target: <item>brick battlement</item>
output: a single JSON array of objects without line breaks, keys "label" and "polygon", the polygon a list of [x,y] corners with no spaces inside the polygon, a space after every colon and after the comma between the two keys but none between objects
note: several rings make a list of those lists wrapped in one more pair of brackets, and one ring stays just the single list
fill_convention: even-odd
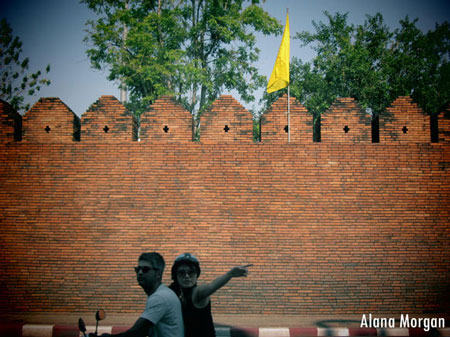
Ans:
[{"label": "brick battlement", "polygon": [[251,114],[230,96],[222,96],[202,117],[201,142],[190,141],[190,115],[170,97],[161,97],[141,118],[141,143],[133,139],[133,118],[113,96],[102,96],[79,120],[68,107],[57,98],[41,99],[23,118],[23,141],[15,141],[21,118],[5,103],[1,101],[0,187],[0,313],[55,312],[80,312],[101,307],[110,313],[137,313],[144,307],[145,297],[135,280],[133,267],[142,251],[159,251],[166,259],[167,267],[163,281],[170,284],[170,268],[174,258],[185,251],[198,255],[202,265],[201,282],[211,280],[235,265],[254,263],[249,278],[234,279],[212,297],[214,313],[232,315],[341,315],[370,313],[417,314],[449,313],[450,295],[450,145],[446,136],[447,111],[440,116],[440,143],[430,143],[426,117],[413,119],[422,113],[409,98],[398,98],[390,109],[390,119],[380,123],[380,143],[371,143],[367,116],[353,99],[343,98],[336,101],[324,116],[321,144],[312,142],[311,116],[301,104],[291,98],[291,144],[287,143],[284,107],[288,97],[281,97],[263,117],[261,142],[253,143]]},{"label": "brick battlement", "polygon": [[50,97],[42,98],[23,116],[22,133],[24,142],[63,142],[65,143],[79,140],[80,126],[80,120],[71,109],[58,98]]},{"label": "brick battlement", "polygon": [[[21,118],[7,103],[0,101],[0,116],[4,129],[0,135],[0,143],[6,143],[20,140],[41,143],[83,141],[105,143],[121,143],[139,140],[148,143],[183,143],[193,141],[193,122],[191,114],[171,97],[165,96],[156,100],[140,118],[140,131],[134,117],[115,97],[106,95],[101,97],[82,115],[81,120],[58,98],[42,98]],[[201,115],[200,142],[207,144],[226,143],[251,143],[253,139],[253,125],[251,113],[230,95],[222,95]],[[290,97],[290,123],[287,114],[287,94],[275,102],[261,118],[261,143],[282,144],[288,142],[288,124],[290,124],[290,143],[313,143],[313,115],[294,98]],[[363,110],[354,98],[338,98],[321,117],[321,142],[358,143],[372,142],[371,116]],[[407,96],[397,98],[380,118],[379,138],[381,143],[415,142],[424,143],[431,143],[430,118]],[[448,104],[438,116],[439,130],[438,142],[449,142]]]},{"label": "brick battlement", "polygon": [[[288,142],[288,127],[287,104],[287,94],[285,94],[272,104],[271,108],[261,117],[261,142],[266,143],[275,143],[282,144]],[[312,116],[303,105],[298,102],[295,98],[291,97],[290,100],[290,126],[291,130],[290,139],[291,143],[311,143],[313,140],[313,123]]]},{"label": "brick battlement", "polygon": [[417,104],[413,102],[411,98],[407,96],[403,96],[396,99],[387,110],[388,114],[384,118],[380,118],[380,129],[384,130],[384,132],[380,132],[380,142],[388,142],[392,141],[407,142],[415,141],[420,142],[430,142],[430,119],[428,115],[424,114]]},{"label": "brick battlement", "polygon": [[146,142],[166,142],[170,143],[177,142],[188,142],[192,141],[192,118],[189,112],[185,109],[171,97],[167,96],[163,96],[155,101],[150,107],[148,112],[145,112],[141,117],[140,136],[140,140]]},{"label": "brick battlement", "polygon": [[230,95],[222,95],[219,99],[215,101],[209,109],[202,114],[201,119],[201,134],[200,138],[202,143],[242,142],[251,143],[253,139],[253,125],[251,113],[248,111]]},{"label": "brick battlement", "polygon": [[22,116],[8,103],[0,99],[0,140],[7,141],[20,141],[22,138]]},{"label": "brick battlement", "polygon": [[450,142],[450,103],[446,104],[441,110],[442,111],[438,116],[438,128],[439,142]]},{"label": "brick battlement", "polygon": [[321,142],[331,142],[364,143],[371,142],[371,116],[363,111],[357,102],[352,98],[338,98],[321,117]]},{"label": "brick battlement", "polygon": [[83,114],[81,121],[81,138],[83,141],[106,142],[120,143],[121,142],[129,142],[137,139],[137,127],[135,118],[128,111],[114,96],[102,96],[93,104],[92,104],[85,114]]}]

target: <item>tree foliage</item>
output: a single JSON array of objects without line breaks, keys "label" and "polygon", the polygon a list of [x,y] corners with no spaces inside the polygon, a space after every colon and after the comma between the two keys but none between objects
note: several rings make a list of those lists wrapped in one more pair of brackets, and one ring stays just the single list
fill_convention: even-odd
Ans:
[{"label": "tree foliage", "polygon": [[[0,76],[1,80],[0,85],[0,98],[7,102],[18,111],[27,111],[31,105],[25,103],[26,96],[33,96],[40,90],[43,85],[50,86],[50,81],[42,77],[42,73],[40,70],[34,73],[28,74],[29,65],[30,61],[29,58],[21,59],[22,47],[22,43],[18,37],[13,35],[12,29],[5,18],[0,21]],[[49,64],[46,68],[45,73],[50,71]]]},{"label": "tree foliage", "polygon": [[[442,105],[450,100],[450,66],[449,62],[450,48],[450,25],[446,22],[436,26],[435,30],[424,33],[416,27],[417,20],[411,21],[408,17],[400,21],[400,28],[392,30],[385,25],[382,15],[367,16],[364,24],[356,26],[348,23],[346,14],[337,13],[334,15],[324,12],[328,22],[313,22],[315,31],[297,33],[295,37],[303,46],[310,45],[317,54],[309,63],[294,57],[291,65],[291,93],[305,105],[317,117],[328,108],[337,97],[353,97],[365,108],[375,116],[385,113],[386,109],[399,95],[410,95],[428,115],[436,113]],[[264,97],[268,106],[284,92],[278,92]]]},{"label": "tree foliage", "polygon": [[86,40],[92,47],[87,51],[94,69],[109,69],[109,80],[122,81],[130,92],[128,108],[138,115],[144,111],[152,101],[163,94],[171,94],[176,96],[192,114],[198,115],[225,90],[236,89],[246,103],[254,99],[253,93],[256,89],[265,85],[265,77],[261,76],[253,65],[258,58],[259,51],[256,47],[254,31],[266,34],[280,33],[282,27],[276,20],[258,6],[259,0],[254,0],[245,5],[245,0],[192,0],[188,1],[162,0],[130,0],[126,2],[117,0],[82,0],[101,17],[97,20],[88,22],[89,28]]}]

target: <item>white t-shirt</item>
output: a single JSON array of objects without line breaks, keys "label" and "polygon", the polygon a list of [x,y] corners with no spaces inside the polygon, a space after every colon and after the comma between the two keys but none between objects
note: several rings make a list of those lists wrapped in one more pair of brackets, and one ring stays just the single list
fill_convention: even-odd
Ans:
[{"label": "white t-shirt", "polygon": [[147,298],[146,306],[144,311],[140,317],[152,322],[155,326],[154,328],[156,333],[154,337],[184,337],[184,329],[181,305],[180,301],[174,292],[165,285],[161,284],[154,293]]}]

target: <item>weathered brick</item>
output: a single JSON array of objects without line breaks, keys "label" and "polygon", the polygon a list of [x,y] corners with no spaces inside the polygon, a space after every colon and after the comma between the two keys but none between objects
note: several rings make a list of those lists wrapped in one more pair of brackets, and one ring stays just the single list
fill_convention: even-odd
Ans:
[{"label": "weathered brick", "polygon": [[167,96],[163,96],[155,101],[150,107],[148,111],[141,115],[140,130],[140,140],[146,142],[188,142],[192,141],[192,115],[178,103],[177,103],[173,97]]},{"label": "weathered brick", "polygon": [[110,95],[103,95],[94,103],[90,107],[82,116],[81,121],[81,140],[91,142],[102,142],[115,143],[128,142],[137,140],[137,125],[134,117],[122,104],[118,99]]},{"label": "weathered brick", "polygon": [[[235,264],[254,263],[249,277],[232,281],[212,297],[214,312],[224,314],[352,314],[362,312],[399,313],[448,312],[450,209],[450,146],[447,142],[431,143],[427,137],[373,144],[359,137],[341,141],[330,136],[322,143],[307,143],[293,135],[297,143],[289,144],[278,142],[245,143],[236,134],[229,139],[207,137],[206,143],[153,141],[151,137],[142,142],[97,140],[63,143],[57,139],[37,138],[33,141],[0,143],[0,269],[0,312],[77,312],[89,307],[103,307],[109,312],[138,313],[146,301],[136,281],[132,269],[140,252],[157,250],[164,255],[169,269],[174,257],[187,250],[196,254],[202,262],[202,280],[210,280]],[[163,98],[152,107],[160,112],[174,104],[169,98]],[[227,106],[236,106],[230,97],[225,97],[226,104],[217,103],[225,116]],[[402,109],[408,110],[411,102],[403,100]],[[170,273],[166,271],[164,281],[170,283]],[[52,111],[41,109],[44,118]],[[63,119],[58,111],[54,120]],[[357,103],[346,101],[344,107]],[[61,137],[68,139],[66,131]]]},{"label": "weathered brick", "polygon": [[[288,117],[287,94],[285,94],[272,104],[271,108],[261,116],[261,142],[268,143],[288,143]],[[313,117],[302,104],[301,104],[294,98],[290,96],[290,142],[295,143],[313,143]]]},{"label": "weathered brick", "polygon": [[207,143],[240,142],[249,143],[253,141],[253,125],[251,113],[248,111],[230,95],[223,95],[215,101],[209,109],[202,114],[201,119],[201,128],[200,141],[203,143]]},{"label": "weathered brick", "polygon": [[[445,285],[449,275],[449,255],[447,239],[450,232],[448,202],[450,198],[449,167],[442,164],[449,161],[449,146],[444,144],[289,144],[216,144],[180,143],[175,146],[157,144],[147,147],[140,143],[112,144],[83,143],[63,144],[15,143],[0,147],[2,186],[0,197],[2,249],[0,253],[1,281],[5,287],[0,294],[1,307],[16,311],[77,311],[87,306],[104,307],[110,312],[140,311],[142,304],[142,292],[135,283],[132,267],[141,251],[158,250],[165,256],[169,267],[174,257],[185,250],[197,254],[202,262],[204,280],[209,280],[236,264],[254,262],[250,278],[232,281],[214,297],[214,312],[219,313],[294,314],[351,313],[369,310],[388,312],[419,312],[423,310],[443,310],[447,304]],[[164,282],[171,282],[167,271]]]},{"label": "weathered brick", "polygon": [[38,99],[40,100],[23,116],[23,141],[28,142],[41,142],[45,143],[52,142],[71,142],[79,140],[80,132],[80,120],[70,108],[58,98],[52,97]]},{"label": "weathered brick", "polygon": [[438,116],[438,126],[439,142],[450,143],[450,103],[447,103],[441,110],[441,111]]},{"label": "weathered brick", "polygon": [[412,99],[408,96],[401,96],[394,101],[387,109],[387,113],[380,115],[380,142],[390,143],[393,142],[422,142],[427,143],[431,141],[430,128],[430,117],[424,113]]},{"label": "weathered brick", "polygon": [[0,143],[5,143],[9,142],[20,141],[22,136],[21,134],[22,130],[22,116],[8,103],[0,99]]},{"label": "weathered brick", "polygon": [[321,142],[330,142],[363,143],[372,141],[371,130],[371,116],[364,111],[355,100],[354,98],[337,98],[333,104],[329,108],[321,117]]}]

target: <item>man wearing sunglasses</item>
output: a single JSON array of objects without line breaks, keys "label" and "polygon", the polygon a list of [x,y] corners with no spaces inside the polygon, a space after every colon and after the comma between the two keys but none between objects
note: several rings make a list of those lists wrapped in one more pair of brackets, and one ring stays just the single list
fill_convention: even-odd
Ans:
[{"label": "man wearing sunglasses", "polygon": [[181,306],[180,302],[176,294],[162,283],[162,277],[165,266],[164,258],[158,253],[154,252],[152,253],[143,253],[139,258],[138,265],[135,269],[138,284],[141,286],[148,296],[146,306],[144,311],[132,328],[122,333],[114,335],[107,334],[103,334],[102,337],[112,336],[117,337],[143,337],[147,336],[164,337],[184,337],[184,330]]}]

